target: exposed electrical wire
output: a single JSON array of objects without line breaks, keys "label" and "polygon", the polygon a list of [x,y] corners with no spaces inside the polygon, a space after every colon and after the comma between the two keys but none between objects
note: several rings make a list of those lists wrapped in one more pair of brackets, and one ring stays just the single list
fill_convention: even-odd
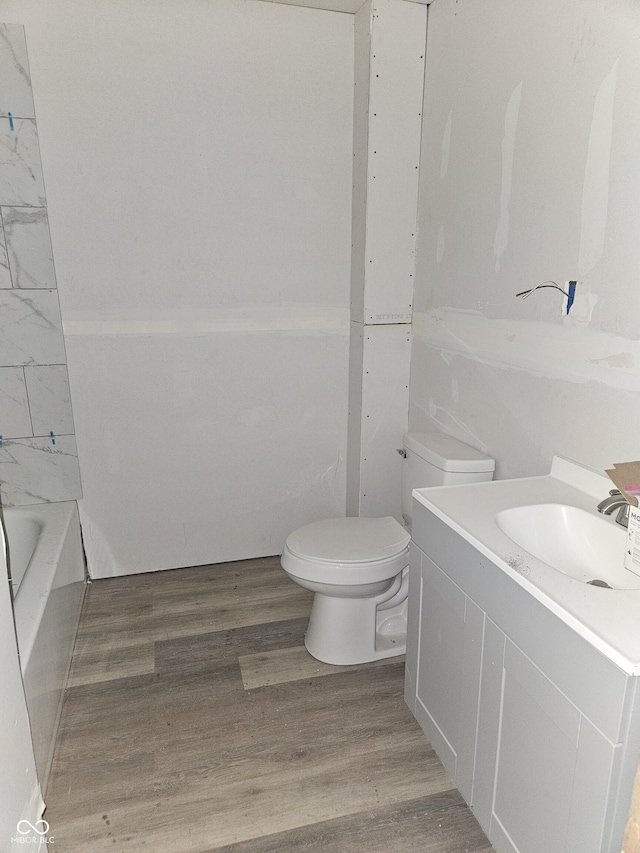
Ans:
[{"label": "exposed electrical wire", "polygon": [[520,297],[524,299],[528,298],[533,292],[541,288],[553,288],[559,290],[564,295],[569,298],[570,294],[565,291],[558,283],[552,280],[547,280],[528,290],[517,293],[515,297]]}]

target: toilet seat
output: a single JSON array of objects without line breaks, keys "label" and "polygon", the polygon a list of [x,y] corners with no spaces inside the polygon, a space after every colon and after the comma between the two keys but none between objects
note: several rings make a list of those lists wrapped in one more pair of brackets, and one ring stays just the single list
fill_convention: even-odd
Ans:
[{"label": "toilet seat", "polygon": [[406,530],[392,517],[378,518],[340,518],[311,523],[295,531],[287,538],[283,556],[283,567],[293,575],[306,580],[339,585],[361,584],[383,580],[395,576],[407,565],[410,537]]}]

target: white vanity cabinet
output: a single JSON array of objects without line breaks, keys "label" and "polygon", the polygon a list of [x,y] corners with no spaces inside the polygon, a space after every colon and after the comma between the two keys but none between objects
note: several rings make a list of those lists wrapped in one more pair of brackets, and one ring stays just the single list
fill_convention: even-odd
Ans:
[{"label": "white vanity cabinet", "polygon": [[640,749],[640,694],[637,677],[628,675],[424,506],[414,501],[407,654],[406,701],[498,853],[620,853]]},{"label": "white vanity cabinet", "polygon": [[[417,548],[413,554],[419,586],[416,598],[420,603],[420,647],[416,662],[415,716],[466,800],[471,798],[482,651],[484,614],[454,582]],[[422,649],[436,649],[436,654],[422,654]]]}]

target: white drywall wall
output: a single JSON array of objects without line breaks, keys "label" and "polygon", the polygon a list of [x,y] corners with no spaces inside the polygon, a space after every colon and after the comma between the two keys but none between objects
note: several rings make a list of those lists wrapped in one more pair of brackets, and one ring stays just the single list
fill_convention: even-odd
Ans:
[{"label": "white drywall wall", "polygon": [[[514,3],[503,0],[438,0],[430,6],[420,193],[410,417],[411,428],[437,427],[496,456],[498,477],[547,473],[553,454],[563,455],[596,469],[639,456],[640,388],[640,165],[640,5],[632,0]],[[563,315],[564,296],[553,289],[543,288],[524,300],[514,295],[547,280],[581,280],[570,316]]]},{"label": "white drywall wall", "polygon": [[66,341],[84,495],[81,510],[90,569],[95,577],[279,553],[286,535],[301,523],[344,513],[348,361],[352,130],[353,16],[251,0],[168,3],[56,0],[0,0],[0,19],[25,24]]}]

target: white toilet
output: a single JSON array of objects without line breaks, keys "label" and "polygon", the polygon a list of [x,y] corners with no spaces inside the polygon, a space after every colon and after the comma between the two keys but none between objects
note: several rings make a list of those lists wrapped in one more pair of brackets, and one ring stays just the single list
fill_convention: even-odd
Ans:
[{"label": "white toilet", "polygon": [[431,486],[465,484],[493,479],[494,460],[445,434],[425,432],[410,432],[403,437],[404,455],[402,478],[402,511],[406,528],[391,517],[377,518],[340,518],[311,523],[296,530],[287,537],[281,563],[288,575],[301,586],[315,593],[305,643],[307,650],[318,660],[332,664],[356,664],[404,654],[406,646],[406,617],[410,531],[413,489]]}]

